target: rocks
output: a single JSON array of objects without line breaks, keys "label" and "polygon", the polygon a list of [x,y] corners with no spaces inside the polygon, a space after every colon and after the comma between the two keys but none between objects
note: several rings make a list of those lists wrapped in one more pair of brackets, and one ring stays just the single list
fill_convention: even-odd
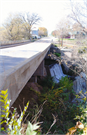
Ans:
[{"label": "rocks", "polygon": [[57,52],[55,53],[60,53],[61,55],[61,50],[57,47],[55,47],[52,43],[50,50],[50,52],[54,53]]},{"label": "rocks", "polygon": [[46,59],[53,60],[59,62],[60,62],[60,60],[61,58],[56,56],[55,53],[61,54],[61,50],[53,45],[52,45],[45,58]]},{"label": "rocks", "polygon": [[69,70],[69,66],[68,68],[64,61],[61,63],[61,64],[64,74],[68,74]]},{"label": "rocks", "polygon": [[[73,83],[73,88],[76,93],[77,96],[78,94],[80,98],[74,98],[72,102],[76,103],[77,101],[80,102],[81,102],[84,97],[85,95],[86,97],[85,91],[86,93],[86,74],[82,72],[81,71],[80,76],[77,76],[75,81]],[[82,94],[80,93],[82,90]]]},{"label": "rocks", "polygon": [[78,94],[79,94],[80,91],[83,90],[81,91],[86,92],[86,83],[85,79],[86,81],[86,77],[85,73],[81,72],[80,75],[81,76],[77,76],[75,82],[74,80],[74,84],[73,87],[77,95]]}]

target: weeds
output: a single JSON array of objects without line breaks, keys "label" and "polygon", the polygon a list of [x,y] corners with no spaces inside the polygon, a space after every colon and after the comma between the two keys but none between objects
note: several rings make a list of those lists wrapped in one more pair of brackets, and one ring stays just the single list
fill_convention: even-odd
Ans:
[{"label": "weeds", "polygon": [[[23,112],[21,112],[20,117],[18,114],[15,108],[13,112],[11,112],[10,113],[9,107],[11,101],[9,100],[8,99],[8,90],[4,91],[1,91],[0,97],[0,101],[2,104],[2,112],[1,117],[1,121],[0,125],[7,123],[6,124],[6,128],[2,127],[0,131],[4,131],[8,133],[8,135],[30,135],[45,134],[47,135],[51,133],[52,134],[65,134],[67,131],[67,134],[65,135],[71,135],[75,133],[80,135],[86,135],[87,131],[87,109],[86,98],[84,97],[82,102],[77,106],[77,105],[72,103],[70,99],[70,94],[74,95],[75,94],[73,91],[72,86],[73,84],[71,80],[70,81],[66,75],[66,77],[61,79],[59,84],[55,84],[52,79],[53,78],[48,77],[43,80],[43,90],[41,94],[39,94],[39,100],[38,105],[35,106],[32,110],[34,113],[31,112],[32,119],[30,121],[27,117],[29,112],[29,116],[30,114],[30,110],[27,114],[24,121],[23,120],[23,118],[28,107],[29,103],[28,101],[27,105],[24,108]],[[40,127],[40,122],[36,122],[38,121],[42,121],[42,123]],[[49,84],[47,83],[45,85],[45,82],[50,82]],[[9,117],[10,114],[11,113],[11,117]],[[26,124],[23,122],[26,121]],[[38,107],[39,105],[40,103],[40,107]],[[54,122],[53,120],[54,118]],[[76,126],[75,124],[76,122]]]},{"label": "weeds", "polygon": [[59,57],[62,55],[60,53],[54,53],[54,56],[55,54],[58,58]]},{"label": "weeds", "polygon": [[[43,121],[42,128],[43,126],[43,133],[44,133],[48,130],[50,125],[51,125],[52,121],[52,114],[57,115],[55,116],[59,116],[57,117],[57,121],[56,123],[52,128],[50,132],[51,132],[51,134],[55,132],[58,134],[59,134],[63,133],[62,134],[66,133],[67,129],[74,125],[75,124],[75,120],[73,120],[76,115],[81,113],[79,109],[76,105],[71,103],[70,98],[71,93],[72,95],[76,94],[74,93],[72,88],[73,84],[72,81],[67,78],[69,77],[66,77],[61,79],[59,84],[50,83],[53,84],[49,87],[45,86],[42,93],[39,98],[39,104],[43,103],[46,100],[47,101],[43,109],[42,116],[41,114],[40,120]],[[49,79],[48,82],[50,82]]]},{"label": "weeds", "polygon": [[[20,117],[16,111],[16,107],[13,112],[11,112],[10,111],[10,104],[11,100],[8,100],[8,90],[2,90],[0,94],[0,102],[2,105],[3,110],[2,108],[0,111],[2,111],[2,113],[0,117],[1,118],[0,121],[0,125],[4,124],[2,123],[6,124],[6,128],[2,127],[0,132],[4,131],[6,133],[9,135],[39,135],[41,132],[40,126],[41,122],[37,122],[37,121],[40,116],[42,112],[43,106],[44,105],[46,101],[39,107],[41,108],[36,107],[38,108],[31,120],[32,122],[32,124],[29,120],[27,123],[28,124],[24,124],[23,118],[28,107],[29,103],[28,101],[27,105],[24,108],[23,112],[21,112]],[[53,122],[49,128],[49,129],[46,134],[47,135],[48,135],[48,134],[50,130],[56,122],[56,118],[52,113],[54,121]],[[25,119],[25,121],[27,117],[26,115]],[[10,114],[11,113],[11,116],[9,116]]]},{"label": "weeds", "polygon": [[0,98],[0,101],[2,105],[2,109],[0,110],[2,113],[0,117],[1,117],[0,123],[1,121],[0,125],[5,124],[6,124],[6,129],[3,127],[1,127],[1,131],[0,132],[3,131],[7,132],[8,134],[9,135],[25,135],[23,134],[28,135],[36,135],[37,133],[37,131],[36,130],[41,126],[37,125],[40,123],[31,124],[29,121],[27,127],[24,134],[22,124],[23,116],[24,116],[29,104],[29,101],[27,104],[24,108],[23,113],[22,111],[20,117],[14,108],[14,110],[11,114],[11,117],[9,117],[10,111],[10,104],[11,100],[8,100],[8,90],[2,90],[0,96],[1,100]]}]

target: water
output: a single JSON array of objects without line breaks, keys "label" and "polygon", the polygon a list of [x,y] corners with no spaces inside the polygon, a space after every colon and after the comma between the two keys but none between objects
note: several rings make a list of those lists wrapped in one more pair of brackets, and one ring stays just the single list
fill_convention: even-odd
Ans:
[{"label": "water", "polygon": [[50,73],[53,78],[53,79],[55,83],[59,83],[59,81],[61,78],[67,76],[63,73],[62,68],[60,64],[55,64],[51,66],[50,67]]}]

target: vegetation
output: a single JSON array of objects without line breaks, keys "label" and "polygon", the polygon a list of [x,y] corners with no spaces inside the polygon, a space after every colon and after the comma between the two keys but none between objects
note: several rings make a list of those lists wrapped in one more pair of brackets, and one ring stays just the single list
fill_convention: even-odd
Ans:
[{"label": "vegetation", "polygon": [[70,5],[67,5],[70,7],[71,11],[69,15],[70,20],[71,19],[79,25],[80,30],[84,32],[85,33],[87,33],[87,24],[86,26],[87,18],[87,13],[86,15],[87,11],[87,1],[86,0],[82,0],[82,3],[78,2],[79,1],[70,0]]},{"label": "vegetation", "polygon": [[53,53],[58,57],[60,57],[62,55],[59,53]]},{"label": "vegetation", "polygon": [[78,52],[79,53],[87,53],[87,47],[83,47],[79,49]]},{"label": "vegetation", "polygon": [[[12,101],[8,100],[8,93],[7,95],[8,90],[4,91],[1,91],[0,98],[0,102],[3,103],[2,106],[3,107],[1,117],[1,122],[0,124],[5,124],[5,122],[7,126],[5,130],[4,126],[0,129],[3,131],[4,129],[8,134],[9,135],[34,135],[45,134],[46,132],[46,135],[51,133],[52,134],[62,134],[71,135],[74,133],[78,134],[79,135],[86,135],[87,131],[87,109],[86,98],[84,95],[83,101],[77,105],[72,103],[71,101],[75,93],[72,88],[73,84],[72,82],[67,76],[61,79],[59,84],[55,84],[53,81],[53,78],[49,76],[47,76],[42,82],[43,90],[40,96],[40,92],[39,95],[38,104],[32,108],[29,112],[25,113],[28,107],[29,103],[28,101],[27,105],[24,108],[24,110],[19,116],[15,108],[12,113],[11,111],[11,117],[10,114],[10,109],[9,111],[10,103]],[[23,120],[24,114],[27,115],[24,117],[28,119],[26,119],[26,124],[23,123]],[[29,117],[27,117],[28,114],[30,114],[32,119],[30,120],[33,122],[30,122]],[[44,123],[41,124],[41,129],[40,127],[38,121],[37,123],[38,120]],[[40,129],[40,130],[37,130],[39,127]],[[75,96],[78,97],[78,95]],[[41,105],[40,106],[40,107],[37,106]],[[54,117],[54,122],[53,120]],[[76,127],[75,125],[76,122]]]},{"label": "vegetation", "polygon": [[[63,45],[63,40],[65,37],[70,38],[69,31],[70,33],[70,22],[69,21],[65,19],[66,20],[62,19],[57,25],[57,29],[56,27],[57,31],[57,35],[59,39],[59,41],[61,44],[62,47]],[[61,38],[61,42],[60,40]]]},{"label": "vegetation", "polygon": [[37,24],[41,21],[41,18],[38,14],[34,13],[30,14],[28,11],[27,13],[23,14],[20,15],[23,21],[24,25],[24,29],[26,30],[26,34],[28,35],[28,39],[32,38],[31,37],[31,31],[33,26]]},{"label": "vegetation", "polygon": [[[1,127],[0,131],[1,129],[0,133],[2,131],[4,131],[8,133],[8,135],[25,135],[23,134],[28,135],[35,135],[38,133],[34,130],[37,130],[39,128],[38,123],[33,124],[32,125],[29,121],[27,127],[26,126],[26,130],[24,130],[22,125],[23,117],[24,116],[29,104],[29,101],[27,104],[24,108],[23,112],[21,112],[20,117],[16,111],[16,107],[13,111],[13,112],[10,112],[10,104],[11,100],[8,100],[8,90],[3,91],[2,89],[0,96],[1,100],[0,98],[0,101],[2,105],[2,109],[0,110],[1,112],[0,121],[0,125],[5,124],[6,124],[6,130],[3,125],[3,127]],[[10,114],[11,113],[11,117],[9,116]]]},{"label": "vegetation", "polygon": [[[44,101],[48,101],[45,104],[44,108],[43,109],[42,116],[41,114],[40,120],[44,122],[43,123],[42,125],[43,131],[41,132],[45,133],[46,133],[46,132],[49,128],[52,122],[52,114],[54,114],[57,120],[56,124],[53,126],[50,132],[52,135],[52,133],[59,134],[65,134],[67,132],[68,128],[69,128],[75,125],[75,121],[74,119],[76,115],[80,115],[81,113],[81,111],[79,107],[74,104],[71,103],[71,99],[74,94],[75,94],[72,88],[72,81],[71,81],[66,77],[61,79],[59,84],[54,84],[51,77],[50,79],[49,77],[49,81],[45,79],[44,81],[43,79],[43,84],[44,88],[42,93],[41,94],[39,98],[39,104],[43,103]],[[45,82],[46,82],[48,81],[50,85],[45,85],[44,87]]]},{"label": "vegetation", "polygon": [[44,27],[39,27],[39,36],[47,36],[48,34],[47,29]]},{"label": "vegetation", "polygon": [[[78,121],[77,123],[76,121],[76,126],[75,127],[71,127],[71,128],[67,130],[70,131],[66,134],[69,135],[70,134],[71,135],[75,133],[76,134],[82,135],[86,135],[87,133],[87,101],[85,100],[87,100],[85,95],[86,95],[87,92],[83,94],[81,90],[80,94],[84,95],[84,97],[81,103],[77,106],[80,110],[81,111],[80,115],[75,115],[77,116],[73,119]],[[77,94],[76,97],[79,97],[80,98]]]},{"label": "vegetation", "polygon": [[20,13],[22,14],[16,14],[14,15],[12,14],[8,17],[6,22],[4,23],[2,28],[0,28],[0,33],[2,33],[1,36],[2,34],[1,38],[2,42],[4,40],[8,41],[7,40],[13,41],[25,39],[27,40],[31,38],[31,31],[33,26],[40,22],[41,18],[38,14],[34,13],[30,14],[29,12],[24,13],[26,14]]},{"label": "vegetation", "polygon": [[70,3],[66,5],[67,8],[70,7],[70,11],[68,17],[67,15],[67,19],[64,19],[64,18],[61,20],[60,21],[57,25],[56,31],[55,29],[52,33],[52,35],[58,38],[61,45],[62,47],[63,45],[63,39],[66,38],[67,38],[67,39],[71,37],[72,39],[74,38],[78,39],[78,41],[77,45],[80,45],[80,42],[87,37],[87,24],[86,26],[87,18],[87,0],[81,0],[81,3],[75,0],[70,0]]}]

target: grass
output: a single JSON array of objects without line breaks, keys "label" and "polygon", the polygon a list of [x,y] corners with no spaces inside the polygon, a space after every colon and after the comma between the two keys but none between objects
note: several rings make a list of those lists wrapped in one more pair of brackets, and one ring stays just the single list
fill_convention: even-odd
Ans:
[{"label": "grass", "polygon": [[1,41],[1,45],[6,45],[10,44],[9,45],[17,43],[15,44],[19,43],[22,43],[30,41],[28,40],[22,40],[10,41],[6,40],[8,41]]}]

